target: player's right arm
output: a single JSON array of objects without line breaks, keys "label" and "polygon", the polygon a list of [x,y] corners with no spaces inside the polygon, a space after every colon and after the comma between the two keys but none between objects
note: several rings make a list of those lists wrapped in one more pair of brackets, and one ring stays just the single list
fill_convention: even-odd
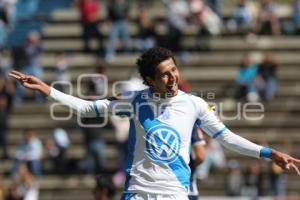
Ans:
[{"label": "player's right arm", "polygon": [[37,78],[34,76],[26,75],[20,72],[16,71],[13,71],[8,75],[16,79],[25,87],[32,90],[41,92],[42,93],[52,99],[61,103],[62,104],[67,106],[76,111],[77,111],[77,114],[83,117],[97,117],[102,116],[108,114],[108,109],[109,111],[111,101],[107,99],[94,101],[89,101],[85,100],[69,95],[63,93],[51,87],[41,80]]},{"label": "player's right arm", "polygon": [[215,113],[211,110],[210,110],[208,105],[203,99],[197,99],[200,101],[197,101],[199,106],[198,108],[200,112],[198,118],[201,122],[200,126],[204,131],[219,142],[224,146],[229,149],[248,156],[259,158],[269,158],[273,161],[283,169],[286,170],[291,168],[296,171],[299,176],[300,174],[300,169],[295,165],[300,163],[300,160],[293,157],[289,155],[271,148],[258,145],[232,132],[228,129],[225,126],[215,115]]}]

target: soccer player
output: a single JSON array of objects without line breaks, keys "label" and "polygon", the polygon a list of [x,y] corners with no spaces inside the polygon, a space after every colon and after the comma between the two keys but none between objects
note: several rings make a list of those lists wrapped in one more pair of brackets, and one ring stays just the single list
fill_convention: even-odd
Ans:
[{"label": "soccer player", "polygon": [[255,144],[233,133],[215,116],[214,112],[202,98],[189,94],[183,92],[178,89],[178,83],[180,75],[172,52],[167,49],[159,47],[155,47],[148,50],[137,59],[137,66],[142,78],[149,88],[141,91],[137,91],[121,95],[122,96],[93,101],[87,101],[68,95],[56,90],[34,76],[29,76],[13,70],[10,75],[21,82],[25,87],[34,90],[38,90],[50,98],[66,105],[77,111],[79,115],[89,117],[97,117],[117,114],[128,115],[130,120],[129,147],[129,153],[126,165],[126,179],[124,191],[122,198],[124,200],[144,199],[187,200],[187,190],[189,186],[190,176],[189,160],[192,130],[195,123],[199,126],[207,133],[226,147],[239,153],[257,158],[269,158],[285,170],[290,169],[294,169],[300,176],[300,171],[296,165],[300,160],[294,158],[286,154],[273,149]]}]

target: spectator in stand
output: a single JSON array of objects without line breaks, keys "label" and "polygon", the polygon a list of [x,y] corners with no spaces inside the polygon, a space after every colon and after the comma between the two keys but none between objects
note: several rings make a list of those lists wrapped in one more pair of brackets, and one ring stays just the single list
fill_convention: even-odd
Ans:
[{"label": "spectator in stand", "polygon": [[2,49],[0,52],[0,76],[3,77],[7,77],[5,76],[9,73],[8,72],[12,70],[13,64],[13,59],[11,53],[12,52],[8,49]]},{"label": "spectator in stand", "polygon": [[244,196],[248,196],[253,200],[259,199],[260,198],[258,197],[263,195],[263,190],[262,186],[263,182],[263,171],[262,173],[260,162],[256,161],[258,160],[252,160],[247,170],[244,175],[244,185],[242,189],[242,195]]},{"label": "spectator in stand", "polygon": [[206,135],[204,135],[205,141],[206,141],[205,152],[205,159],[203,163],[197,167],[196,171],[197,177],[200,181],[202,181],[208,178],[211,168],[215,168],[220,169],[224,168],[226,164],[225,155],[222,148],[218,142],[217,144],[217,142]]},{"label": "spectator in stand", "polygon": [[227,196],[241,196],[242,184],[243,181],[239,162],[236,160],[229,160],[227,166],[227,171],[225,177],[225,192]]},{"label": "spectator in stand", "polygon": [[[40,40],[40,35],[37,31],[33,31],[28,34],[26,41],[26,45],[25,43],[24,47],[26,63],[26,66],[23,66],[21,70],[25,73],[36,76],[42,79],[43,75],[43,70],[41,65],[41,61],[42,47]],[[15,97],[14,102],[17,104],[21,103],[23,98],[24,88],[20,85],[18,85],[15,95]],[[38,93],[35,93],[35,100],[38,102],[42,102],[44,101],[44,97]]]},{"label": "spectator in stand", "polygon": [[28,168],[25,164],[21,164],[18,168],[18,176],[13,178],[14,179],[7,197],[6,199],[9,200],[38,200],[39,198],[39,188],[38,183],[35,179],[35,178],[32,174],[28,169]]},{"label": "spectator in stand", "polygon": [[35,135],[35,131],[31,129],[26,129],[24,132],[24,138],[20,145],[18,147],[16,151],[16,159],[13,167],[12,172],[13,175],[17,175],[20,165],[25,164],[26,164],[31,172],[35,175],[41,175],[41,162],[42,152],[43,148],[42,143]]},{"label": "spectator in stand", "polygon": [[84,118],[83,117],[82,122],[86,126],[82,128],[83,136],[84,134],[84,141],[86,152],[85,161],[84,159],[83,165],[82,167],[85,172],[89,174],[97,174],[101,173],[104,169],[106,161],[106,145],[103,139],[102,140],[103,130],[100,129],[102,128],[98,128],[88,127],[99,124],[99,120],[98,119],[90,118]]},{"label": "spectator in stand", "polygon": [[258,19],[255,30],[256,33],[260,34],[275,35],[273,36],[280,35],[281,31],[281,29],[278,15],[277,6],[273,1],[274,0],[262,0],[259,14]]},{"label": "spectator in stand", "polygon": [[93,190],[94,200],[109,200],[113,199],[116,192],[116,189],[112,183],[110,177],[101,175],[96,177],[96,185],[94,189]]},{"label": "spectator in stand", "polygon": [[0,12],[0,49],[4,48],[7,44],[8,31],[4,20],[3,17],[4,19],[3,15],[3,11],[1,9]]},{"label": "spectator in stand", "polygon": [[23,200],[23,198],[19,195],[18,190],[16,183],[13,182],[10,186],[6,194],[5,199],[6,200]]},{"label": "spectator in stand", "polygon": [[52,161],[52,168],[54,173],[63,175],[66,171],[67,162],[66,155],[68,149],[70,144],[70,141],[67,133],[64,129],[60,128],[55,128],[53,134],[53,138],[47,140],[46,146],[47,148],[48,153],[47,154],[48,158]]},{"label": "spectator in stand", "polygon": [[286,195],[286,175],[282,169],[277,165],[274,163],[271,164],[270,182],[271,187],[271,191],[270,191],[272,196],[276,196],[283,197]]},{"label": "spectator in stand", "polygon": [[15,13],[16,15],[15,9],[15,5],[17,1],[18,0],[1,0],[0,3],[0,49],[1,49],[7,46],[7,42],[9,33],[14,29],[15,23]]},{"label": "spectator in stand", "polygon": [[206,0],[207,5],[211,8],[214,13],[215,13],[222,19],[223,14],[224,0]]},{"label": "spectator in stand", "polygon": [[81,16],[81,21],[83,32],[82,39],[83,37],[84,45],[84,52],[88,53],[92,52],[89,44],[91,38],[96,37],[96,38],[98,42],[98,55],[104,56],[103,55],[103,36],[99,29],[100,8],[98,0],[76,0],[78,1],[78,5]]},{"label": "spectator in stand", "polygon": [[277,89],[277,71],[278,65],[272,53],[271,52],[267,52],[262,63],[258,65],[257,73],[255,81],[255,86],[253,90],[259,94],[261,98],[262,99],[266,101],[271,101],[274,97],[275,93]]},{"label": "spectator in stand", "polygon": [[[253,91],[252,91],[254,83],[255,83],[255,79],[257,71],[257,65],[251,63],[248,53],[244,57],[240,66],[239,69],[236,79],[236,85],[235,98],[239,100],[242,100],[253,101]],[[257,98],[254,99],[257,100]]]},{"label": "spectator in stand", "polygon": [[190,16],[190,11],[189,6],[186,0],[162,0],[166,7],[166,17],[168,29],[168,43],[169,49],[170,49],[174,52],[180,54],[180,58],[185,62],[189,62],[189,54],[185,51],[184,50],[182,46],[182,40],[185,29],[188,27],[188,20],[187,20]]},{"label": "spectator in stand", "polygon": [[18,2],[16,8],[16,20],[23,21],[32,20],[32,19],[37,13],[39,5],[39,0],[17,0]]},{"label": "spectator in stand", "polygon": [[[277,199],[281,199],[285,197],[287,193],[286,188],[287,183],[287,179],[286,172],[279,167],[278,165],[273,162],[272,162],[271,166],[270,175],[270,195],[277,197],[279,198]],[[286,137],[283,141],[284,144],[283,145],[282,150],[285,152],[291,152],[293,149],[293,145],[290,139],[291,138]]]},{"label": "spectator in stand", "polygon": [[[84,138],[84,142],[86,151],[85,159],[82,164],[81,168],[88,174],[98,174],[102,172],[105,166],[106,158],[106,146],[105,142],[102,137],[103,135],[103,130],[97,125],[101,119],[93,118],[82,118],[81,123],[83,124],[82,129],[83,134]],[[104,86],[102,78],[92,77],[88,82],[88,93],[85,95],[91,99],[99,98],[99,95],[103,95],[104,88],[100,87],[99,89],[97,86]],[[98,73],[101,75],[104,69],[100,67]]]},{"label": "spectator in stand", "polygon": [[5,200],[6,191],[6,187],[4,186],[3,179],[3,173],[4,172],[0,171],[0,200]]},{"label": "spectator in stand", "polygon": [[0,76],[0,95],[6,97],[6,109],[9,114],[10,114],[13,103],[13,97],[15,90],[14,84],[11,79],[8,79],[5,77]]},{"label": "spectator in stand", "polygon": [[65,54],[65,53],[60,52],[57,56],[56,63],[56,71],[57,75],[55,80],[61,83],[60,86],[62,87],[58,89],[60,89],[65,93],[70,93],[69,83],[70,84],[71,84],[70,80],[71,82],[70,76],[68,72],[69,65],[68,60]]},{"label": "spectator in stand", "polygon": [[121,35],[123,49],[127,52],[130,50],[130,36],[128,28],[128,21],[127,21],[129,10],[129,4],[128,0],[112,0],[108,2],[108,19],[111,23],[111,29],[109,33],[109,38],[106,50],[106,57],[105,57],[108,62],[113,61],[115,57],[116,47],[118,39]]},{"label": "spectator in stand", "polygon": [[12,106],[12,98],[14,91],[14,86],[13,82],[9,79],[6,78],[6,70],[4,64],[6,61],[5,62],[5,58],[1,59],[0,57],[0,109],[0,145],[2,152],[1,159],[8,159],[9,157],[8,151],[7,148],[6,134],[8,129],[10,114]]},{"label": "spectator in stand", "polygon": [[13,68],[14,69],[23,70],[24,66],[27,66],[28,64],[27,58],[24,47],[23,46],[25,45],[19,45],[21,46],[13,47],[12,50]]},{"label": "spectator in stand", "polygon": [[7,40],[8,35],[7,30],[5,26],[5,25],[1,19],[0,21],[0,49],[4,48],[6,46]]},{"label": "spectator in stand", "polygon": [[293,22],[295,29],[295,34],[299,35],[300,33],[300,0],[294,0],[292,7],[293,9],[293,21],[294,23]]},{"label": "spectator in stand", "polygon": [[156,42],[155,38],[156,38],[155,28],[151,18],[150,17],[146,7],[143,6],[145,5],[141,5],[139,11],[139,16],[138,20],[139,32],[136,46],[138,51],[142,52],[146,50],[155,46]]},{"label": "spectator in stand", "polygon": [[16,12],[15,14],[16,4],[18,0],[1,0],[0,3],[0,21],[1,21],[5,24],[5,28],[7,28],[7,31],[12,30],[13,30],[15,23],[15,18]]},{"label": "spectator in stand", "polygon": [[4,94],[0,94],[0,131],[0,145],[2,149],[2,154],[1,159],[8,159],[9,157],[9,156],[7,148],[6,133],[7,133],[9,116],[8,107],[8,102],[7,98]]},{"label": "spectator in stand", "polygon": [[94,98],[100,97],[100,98],[104,96],[107,89],[107,84],[105,83],[106,71],[105,67],[104,67],[100,65],[96,68],[95,75],[96,76],[92,76],[87,82],[87,84],[88,90],[87,88],[88,93],[87,96],[90,96]]},{"label": "spectator in stand", "polygon": [[191,0],[190,5],[191,11],[193,18],[194,22],[200,26],[199,33],[200,37],[203,36],[211,36],[218,35],[221,33],[222,21],[220,17],[215,13],[201,0]]},{"label": "spectator in stand", "polygon": [[228,27],[229,31],[234,32],[245,34],[250,33],[248,32],[253,31],[254,27],[255,15],[253,5],[249,0],[237,0],[237,2],[234,9],[232,17],[229,21],[228,23]]},{"label": "spectator in stand", "polygon": [[0,21],[5,25],[9,24],[8,23],[8,17],[9,13],[8,15],[7,2],[5,0],[1,0],[0,3]]},{"label": "spectator in stand", "polygon": [[111,116],[110,118],[110,122],[113,126],[116,137],[118,154],[118,168],[112,179],[113,182],[116,187],[120,187],[124,184],[126,175],[125,176],[124,165],[124,163],[125,165],[128,154],[128,142],[129,128],[130,124],[128,118],[126,117],[115,116]]}]

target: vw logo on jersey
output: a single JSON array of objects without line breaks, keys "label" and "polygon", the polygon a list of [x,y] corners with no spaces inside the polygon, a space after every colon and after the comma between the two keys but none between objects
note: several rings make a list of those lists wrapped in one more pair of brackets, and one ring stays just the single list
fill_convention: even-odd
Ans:
[{"label": "vw logo on jersey", "polygon": [[148,156],[153,160],[159,162],[166,163],[170,163],[174,161],[178,158],[181,141],[180,137],[177,131],[170,127],[163,125],[159,125],[152,128],[147,132],[146,141],[146,147]]}]

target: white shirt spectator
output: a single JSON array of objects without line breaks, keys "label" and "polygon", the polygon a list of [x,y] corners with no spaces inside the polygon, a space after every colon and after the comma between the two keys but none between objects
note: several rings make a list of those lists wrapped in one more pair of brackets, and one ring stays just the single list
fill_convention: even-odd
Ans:
[{"label": "white shirt spectator", "polygon": [[28,160],[26,161],[34,160],[38,160],[41,158],[42,154],[42,144],[40,140],[38,138],[34,137],[28,142],[25,142],[21,143],[17,150],[16,154],[16,158],[19,160]]},{"label": "white shirt spectator", "polygon": [[53,135],[55,143],[60,147],[64,148],[68,148],[70,144],[70,140],[69,140],[67,132],[64,129],[60,128],[56,128],[54,131]]}]

